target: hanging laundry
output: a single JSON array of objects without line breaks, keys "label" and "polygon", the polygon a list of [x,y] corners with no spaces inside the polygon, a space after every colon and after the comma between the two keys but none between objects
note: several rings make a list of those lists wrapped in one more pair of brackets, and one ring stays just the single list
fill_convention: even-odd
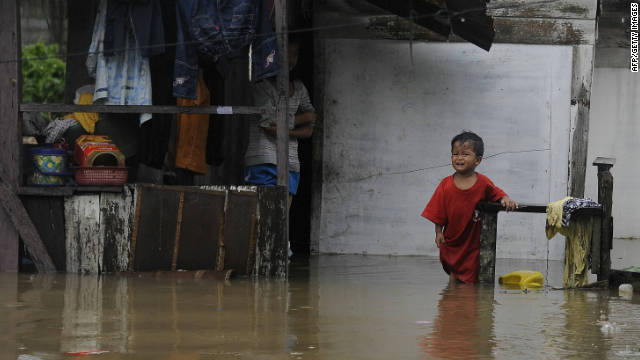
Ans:
[{"label": "hanging laundry", "polygon": [[[95,125],[99,119],[99,113],[91,113],[75,112],[64,116],[63,119],[68,119],[72,118],[76,120],[84,129],[84,130],[90,134],[93,134],[95,130]],[[86,85],[76,90],[75,96],[74,103],[80,105],[90,105],[93,103],[94,87],[93,85]]]},{"label": "hanging laundry", "polygon": [[127,39],[130,33],[132,33],[143,57],[149,57],[164,53],[165,49],[164,27],[161,6],[159,0],[109,0],[107,5],[105,34],[103,39],[105,55],[110,56],[116,55],[120,50],[128,48]]},{"label": "hanging laundry", "polygon": [[601,204],[593,201],[589,198],[571,198],[565,202],[563,206],[562,217],[562,226],[569,227],[572,215],[576,210],[588,208],[593,209],[601,209]]},{"label": "hanging laundry", "polygon": [[201,54],[215,62],[220,73],[224,75],[228,72],[228,59],[246,55],[251,44],[252,72],[252,79],[256,81],[277,75],[279,71],[279,56],[276,38],[263,0],[231,0],[223,1],[201,0],[183,0],[176,3],[178,30],[174,76],[174,96],[192,99],[197,97],[196,90],[198,75],[198,55]]},{"label": "hanging laundry", "polygon": [[[574,198],[569,197],[563,198],[565,199],[548,204],[546,209],[547,219],[545,232],[548,239],[550,239],[558,233],[566,236],[565,249],[564,287],[569,288],[584,286],[588,283],[588,258],[590,251],[593,224],[591,216],[584,216],[572,219],[568,226],[563,226],[565,205]],[[588,202],[581,202],[589,207]],[[571,212],[575,212],[575,207]]]},{"label": "hanging laundry", "polygon": [[[43,132],[46,138],[45,143],[54,143],[63,136],[66,131],[77,124],[80,124],[86,132],[93,134],[95,126],[99,119],[99,114],[95,113],[76,112],[63,116],[62,119],[57,119],[49,123]],[[94,85],[85,85],[76,90],[74,103],[80,105],[89,105],[93,103],[93,99]]]},{"label": "hanging laundry", "polygon": [[[203,174],[207,173],[206,153],[209,122],[209,114],[179,114],[177,126],[177,140],[175,166],[195,172]],[[196,100],[179,98],[177,100],[177,106],[206,106],[210,105],[210,93],[206,86],[202,75],[199,76],[197,92],[198,96]]]},{"label": "hanging laundry", "polygon": [[[104,56],[104,41],[106,29],[107,13],[107,0],[101,0],[96,18],[88,57],[86,63],[90,76],[95,77],[96,81],[93,102],[108,105],[152,105],[151,90],[151,81],[149,59],[143,56],[137,43],[133,29],[134,25],[130,16],[125,20],[127,29],[124,44],[123,51],[114,52],[113,56]],[[152,114],[140,114],[140,125],[151,118]]]}]

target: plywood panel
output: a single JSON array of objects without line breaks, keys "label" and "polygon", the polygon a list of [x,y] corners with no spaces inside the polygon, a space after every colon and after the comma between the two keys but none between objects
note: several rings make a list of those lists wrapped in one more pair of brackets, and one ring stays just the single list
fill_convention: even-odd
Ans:
[{"label": "plywood panel", "polygon": [[102,268],[103,252],[104,248],[100,234],[100,199],[98,194],[92,195],[78,195],[65,198],[65,213],[66,247],[67,254],[66,261],[66,271],[72,273],[95,274],[99,274]]},{"label": "plywood panel", "polygon": [[133,219],[135,211],[135,188],[132,186],[125,186],[122,193],[101,193],[100,198],[100,208],[101,212],[100,227],[100,235],[104,244],[103,263],[103,272],[114,272],[127,271],[129,266],[130,244],[133,231]]},{"label": "plywood panel", "polygon": [[136,217],[138,217],[137,231],[133,261],[133,269],[137,271],[170,270],[172,262],[178,211],[180,197],[178,192],[154,186],[140,186],[141,195]]},{"label": "plywood panel", "polygon": [[66,271],[66,251],[65,230],[64,207],[64,199],[60,197],[37,196],[37,197],[28,196],[21,199],[23,204],[35,226],[46,249],[54,264],[57,271],[62,272]]},{"label": "plywood panel", "polygon": [[224,210],[225,196],[224,192],[210,191],[211,192],[199,191],[195,192],[191,191],[184,193],[182,220],[177,259],[176,268],[188,270],[215,269],[218,251],[218,242],[224,216]]},{"label": "plywood panel", "polygon": [[228,202],[225,214],[224,236],[225,258],[224,269],[233,269],[235,274],[243,275],[247,273],[247,267],[249,255],[254,253],[249,249],[252,242],[252,229],[254,225],[252,220],[256,213],[257,197],[256,193],[248,192],[228,191]]}]

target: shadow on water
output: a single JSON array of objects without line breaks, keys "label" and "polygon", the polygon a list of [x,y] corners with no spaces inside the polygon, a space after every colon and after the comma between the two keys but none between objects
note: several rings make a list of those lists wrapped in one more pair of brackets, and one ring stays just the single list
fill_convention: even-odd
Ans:
[{"label": "shadow on water", "polygon": [[[548,288],[526,292],[495,287],[461,285],[451,288],[437,259],[421,257],[345,256],[320,256],[293,262],[289,281],[237,279],[222,281],[105,276],[0,274],[0,354],[0,359],[72,359],[68,352],[95,350],[108,351],[95,358],[106,359],[448,359],[614,358],[640,351],[640,309],[638,296],[629,302],[608,291],[553,291]],[[498,261],[497,270],[499,274],[518,266],[534,269],[547,267],[544,262]],[[560,283],[562,263],[550,266],[549,283]]]}]

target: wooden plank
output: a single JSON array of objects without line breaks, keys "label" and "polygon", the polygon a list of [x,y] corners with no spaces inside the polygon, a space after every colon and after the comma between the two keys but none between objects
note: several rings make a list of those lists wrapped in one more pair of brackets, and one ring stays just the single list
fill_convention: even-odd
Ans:
[{"label": "wooden plank", "polygon": [[99,195],[78,195],[65,198],[65,212],[66,246],[67,253],[66,268],[68,273],[93,274],[100,274],[102,267],[104,243],[103,245],[103,239],[100,235],[100,199]]},{"label": "wooden plank", "polygon": [[180,240],[180,245],[177,260],[177,269],[187,270],[216,269],[218,254],[220,234],[224,217],[224,210],[225,196],[219,192],[202,193],[194,192],[184,192],[184,204]]},{"label": "wooden plank", "polygon": [[526,18],[494,17],[495,34],[494,43],[542,44],[565,45],[594,45],[596,34],[596,24],[594,20],[551,19],[539,18]]},{"label": "wooden plank", "polygon": [[139,226],[140,215],[142,194],[140,186],[135,186],[135,197],[136,199],[134,209],[135,207],[134,214],[131,241],[128,267],[128,271],[133,271],[135,258],[135,251],[137,243],[137,239]]},{"label": "wooden plank", "polygon": [[289,92],[288,52],[288,39],[287,4],[287,0],[275,0],[274,4],[275,10],[276,33],[278,34],[278,42],[280,66],[281,70],[277,77],[278,99],[275,111],[276,125],[277,130],[276,143],[277,175],[277,184],[288,189],[288,149],[289,135],[288,114]]},{"label": "wooden plank", "polygon": [[[56,268],[48,253],[36,228],[19,198],[5,182],[0,177],[0,202],[4,210],[4,214],[6,214],[13,227],[23,241],[35,265],[39,272],[55,272]],[[18,271],[9,268],[6,264],[11,264],[10,254],[17,258],[18,254],[16,249],[15,254],[10,253],[6,251],[0,254],[8,256],[6,259],[0,259],[0,261],[7,261],[2,270],[7,271]],[[9,248],[12,249],[12,244],[6,243]]]},{"label": "wooden plank", "polygon": [[224,269],[230,269],[234,270],[234,274],[241,275],[247,274],[247,267],[250,250],[251,236],[251,224],[257,208],[257,194],[253,193],[241,193],[233,191],[228,191],[228,205],[225,210],[224,241],[225,252]]},{"label": "wooden plank", "polygon": [[253,213],[251,217],[251,223],[249,243],[248,252],[246,263],[246,274],[250,275],[253,271],[255,263],[256,244],[257,226],[257,214]]},{"label": "wooden plank", "polygon": [[174,242],[171,270],[174,271],[176,270],[178,256],[180,247],[180,243],[181,227],[183,219],[184,199],[184,192],[179,192],[179,200],[177,217],[176,222],[176,228]]},{"label": "wooden plank", "polygon": [[80,112],[109,113],[143,113],[166,114],[178,114],[182,113],[201,114],[218,114],[222,115],[245,114],[261,114],[274,110],[268,107],[240,106],[224,106],[220,105],[208,106],[189,106],[157,105],[86,105],[64,104],[46,104],[22,103],[20,106],[20,112],[59,112],[63,113]]},{"label": "wooden plank", "polygon": [[102,272],[116,272],[127,271],[129,267],[130,251],[130,246],[132,239],[135,210],[136,195],[135,186],[127,186],[122,193],[104,193],[100,194],[100,231],[101,241],[104,245],[102,268]]},{"label": "wooden plank", "polygon": [[591,273],[596,274],[600,273],[601,245],[602,223],[602,216],[593,216],[593,223],[591,243],[590,251],[591,265]]},{"label": "wooden plank", "polygon": [[41,197],[45,196],[54,197],[58,197],[71,196],[74,192],[73,187],[59,186],[61,187],[42,187],[32,186],[30,187],[26,186],[22,186],[17,189],[17,194],[23,196],[32,196]]},{"label": "wooden plank", "polygon": [[575,197],[584,197],[584,192],[585,178],[587,162],[589,130],[589,120],[590,100],[593,71],[594,46],[583,45],[585,46],[573,46],[573,66],[570,115],[572,134],[569,174],[569,195]]},{"label": "wooden plank", "polygon": [[[592,19],[563,19],[520,17],[494,17],[495,36],[493,43],[545,44],[560,45],[595,45],[596,33],[596,22]],[[342,29],[338,29],[322,34],[327,38],[366,39],[383,39],[425,41],[442,42],[467,42],[457,35],[446,37],[424,28],[413,25],[408,20],[395,16],[377,16],[369,18],[369,23]]]},{"label": "wooden plank", "polygon": [[275,187],[258,186],[258,214],[257,239],[254,271],[253,272],[254,276],[283,278],[287,278],[288,274],[288,258],[287,249],[288,245],[284,236],[286,223],[285,219],[287,211],[287,201],[284,195],[287,194],[287,189],[279,186]]},{"label": "wooden plank", "polygon": [[510,17],[543,18],[574,19],[596,19],[597,4],[597,0],[570,0],[548,1],[512,0],[492,0],[487,6],[487,14],[491,16]]},{"label": "wooden plank", "polygon": [[123,186],[63,186],[49,187],[27,186],[20,186],[17,190],[17,194],[23,196],[47,196],[51,197],[70,196],[76,193],[101,193],[105,192],[114,193],[122,193],[124,190]]},{"label": "wooden plank", "polygon": [[[18,105],[20,101],[21,82],[20,71],[20,62],[0,62],[0,149],[0,174],[9,191],[13,194],[19,183],[21,132],[20,115],[18,111]],[[0,5],[0,53],[4,59],[18,60],[21,56],[19,0],[1,0]],[[11,216],[0,209],[0,271],[9,271],[14,272],[18,271],[18,250],[19,244],[18,231],[12,223]]]},{"label": "wooden plank", "polygon": [[179,204],[179,196],[178,192],[154,186],[140,186],[139,191],[142,191],[135,247],[135,256],[133,264],[134,271],[171,270],[173,247],[176,230],[176,222]]},{"label": "wooden plank", "polygon": [[480,238],[479,269],[479,275],[478,280],[482,283],[489,283],[493,284],[495,280],[496,243],[497,225],[497,213],[493,212],[481,212],[482,224],[482,228]]},{"label": "wooden plank", "polygon": [[612,165],[607,165],[603,164],[598,166],[598,201],[603,207],[601,240],[600,253],[600,270],[598,274],[598,280],[608,280],[611,268],[611,262],[610,251],[612,247],[613,229],[613,219],[611,215],[612,207],[613,177],[609,170]]},{"label": "wooden plank", "polygon": [[66,251],[65,230],[64,207],[64,199],[60,197],[35,197],[29,196],[21,199],[27,212],[32,220],[41,238],[46,249],[52,260],[57,271],[62,272],[66,272]]}]

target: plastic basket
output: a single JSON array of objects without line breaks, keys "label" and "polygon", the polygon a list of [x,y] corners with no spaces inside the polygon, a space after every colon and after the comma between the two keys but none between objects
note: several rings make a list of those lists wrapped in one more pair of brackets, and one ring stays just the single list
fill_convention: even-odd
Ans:
[{"label": "plastic basket", "polygon": [[75,167],[75,180],[78,185],[91,185],[96,186],[101,185],[120,186],[125,184],[127,179],[128,171],[126,167],[95,166],[91,167]]}]

